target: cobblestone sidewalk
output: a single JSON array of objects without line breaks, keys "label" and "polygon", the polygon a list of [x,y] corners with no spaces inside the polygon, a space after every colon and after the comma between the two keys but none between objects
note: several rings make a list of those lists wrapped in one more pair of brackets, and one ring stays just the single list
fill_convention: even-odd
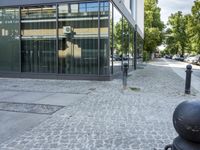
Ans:
[{"label": "cobblestone sidewalk", "polygon": [[[173,111],[177,104],[185,100],[200,99],[199,93],[192,88],[193,93],[189,96],[184,95],[184,81],[177,75],[173,71],[165,62],[160,60],[148,63],[143,69],[140,69],[131,73],[128,80],[128,85],[132,89],[122,90],[122,80],[114,80],[110,82],[97,82],[65,81],[72,91],[73,87],[73,84],[77,85],[75,92],[87,93],[85,97],[80,101],[74,104],[64,108],[56,113],[50,118],[24,134],[16,138],[0,144],[0,149],[3,150],[162,150],[164,146],[171,143],[176,134],[172,125],[172,117]],[[61,83],[55,81],[53,87],[59,86]],[[62,92],[67,91],[67,87],[63,87]],[[90,92],[85,92],[90,86]],[[46,84],[48,86],[52,85],[52,80],[50,85]]]}]

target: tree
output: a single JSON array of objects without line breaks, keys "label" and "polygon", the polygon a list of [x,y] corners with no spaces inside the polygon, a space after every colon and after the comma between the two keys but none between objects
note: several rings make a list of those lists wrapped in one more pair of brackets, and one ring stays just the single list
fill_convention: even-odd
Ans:
[{"label": "tree", "polygon": [[200,0],[196,0],[195,2],[194,0],[194,4],[192,8],[191,21],[191,26],[189,30],[191,38],[192,46],[195,52],[196,51],[198,53],[200,53]]},{"label": "tree", "polygon": [[183,16],[181,11],[176,12],[178,13],[172,14],[169,18],[168,23],[169,27],[167,35],[168,33],[168,36],[166,42],[167,42],[168,48],[171,52],[176,54],[179,53],[182,55],[184,55],[186,46],[187,44],[188,38],[186,32],[186,19],[184,15]]},{"label": "tree", "polygon": [[194,51],[194,49],[192,47],[192,37],[191,32],[192,22],[192,18],[191,14],[187,14],[186,16],[185,14],[186,28],[185,32],[187,37],[186,41],[186,45],[185,50],[187,53],[193,53]]},{"label": "tree", "polygon": [[161,45],[163,40],[163,32],[162,32],[164,28],[164,24],[161,20],[160,17],[160,13],[161,9],[157,6],[158,4],[158,0],[145,0],[145,29],[144,46],[144,50],[150,53],[154,52],[156,50],[157,46]]},{"label": "tree", "polygon": [[117,54],[121,55],[124,54],[128,54],[129,48],[132,48],[133,46],[133,30],[126,19],[125,18],[121,18],[119,22],[115,25],[114,26],[114,37],[115,41],[114,43],[114,47],[117,51]]},{"label": "tree", "polygon": [[165,32],[166,39],[166,43],[167,47],[166,50],[170,52],[171,54],[175,54],[179,53],[183,55],[186,53],[184,52],[191,53],[200,53],[200,0],[196,0],[191,10],[191,14],[183,15],[181,11],[176,12],[178,13],[171,14],[168,21],[169,29],[168,27],[166,34]]},{"label": "tree", "polygon": [[178,50],[175,39],[171,34],[172,34],[172,30],[169,28],[168,28],[165,33],[166,39],[165,38],[165,43],[167,46],[165,50],[167,53],[168,54],[177,54],[178,53],[177,49]]}]

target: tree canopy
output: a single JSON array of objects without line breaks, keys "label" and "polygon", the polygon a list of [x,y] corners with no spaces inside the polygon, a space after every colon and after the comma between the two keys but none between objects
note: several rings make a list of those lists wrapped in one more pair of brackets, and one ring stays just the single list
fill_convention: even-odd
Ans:
[{"label": "tree canopy", "polygon": [[183,55],[186,45],[187,41],[186,28],[186,20],[185,16],[183,16],[181,11],[176,12],[178,13],[173,14],[169,17],[168,24],[170,27],[167,31],[167,35],[165,35],[169,38],[166,41],[168,47],[172,53],[179,53]]},{"label": "tree canopy", "polygon": [[145,0],[145,23],[144,21],[145,29],[144,46],[144,50],[150,53],[154,52],[156,50],[157,46],[161,45],[163,40],[163,35],[164,23],[161,21],[160,14],[161,9],[158,6],[158,0]]},{"label": "tree canopy", "polygon": [[122,53],[127,54],[130,50],[130,53],[133,49],[132,50],[133,44],[133,28],[129,25],[128,21],[124,18],[121,18],[119,22],[114,26],[114,38],[116,42],[114,42],[114,47],[117,51],[118,54],[124,54]]},{"label": "tree canopy", "polygon": [[171,15],[168,20],[168,27],[165,34],[166,40],[165,40],[167,47],[166,46],[166,51],[172,54],[179,54],[183,55],[186,53],[200,53],[200,0],[196,0],[195,2],[194,0],[194,4],[191,9],[191,13],[189,14],[183,15],[181,11],[179,11]]}]

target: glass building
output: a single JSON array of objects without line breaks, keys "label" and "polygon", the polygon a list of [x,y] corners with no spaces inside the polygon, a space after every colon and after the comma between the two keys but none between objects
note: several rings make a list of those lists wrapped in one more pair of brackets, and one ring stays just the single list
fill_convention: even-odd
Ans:
[{"label": "glass building", "polygon": [[77,0],[73,1],[65,0],[37,0],[27,1],[23,0],[15,2],[12,0],[0,0],[0,76],[5,77],[19,77],[38,78],[71,79],[105,80],[110,80],[116,74],[121,73],[122,67],[124,62],[128,62],[130,70],[133,69],[142,57],[143,40],[142,35],[139,31],[136,23],[125,5],[107,0],[89,1]]}]

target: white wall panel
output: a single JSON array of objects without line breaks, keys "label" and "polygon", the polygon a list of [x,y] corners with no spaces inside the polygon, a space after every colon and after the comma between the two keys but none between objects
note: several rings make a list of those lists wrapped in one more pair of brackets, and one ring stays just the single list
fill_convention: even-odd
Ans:
[{"label": "white wall panel", "polygon": [[137,6],[136,8],[137,4],[137,2],[136,4],[137,0],[132,0],[132,4],[131,8],[132,10],[132,14],[135,21],[136,19],[136,14]]},{"label": "white wall panel", "polygon": [[130,0],[124,0],[124,3],[127,9],[131,12],[130,7]]},{"label": "white wall panel", "polygon": [[[138,29],[139,31],[142,35],[143,38],[144,34],[144,0],[131,0],[133,2],[129,2],[131,1],[129,0],[123,0],[124,4],[126,7],[131,13],[133,17],[133,18],[138,26]],[[130,9],[131,7],[131,11]],[[131,5],[133,6],[130,6]]]},{"label": "white wall panel", "polygon": [[140,29],[143,35],[144,35],[144,0],[137,0],[137,7],[136,22],[137,24],[139,29]]}]

